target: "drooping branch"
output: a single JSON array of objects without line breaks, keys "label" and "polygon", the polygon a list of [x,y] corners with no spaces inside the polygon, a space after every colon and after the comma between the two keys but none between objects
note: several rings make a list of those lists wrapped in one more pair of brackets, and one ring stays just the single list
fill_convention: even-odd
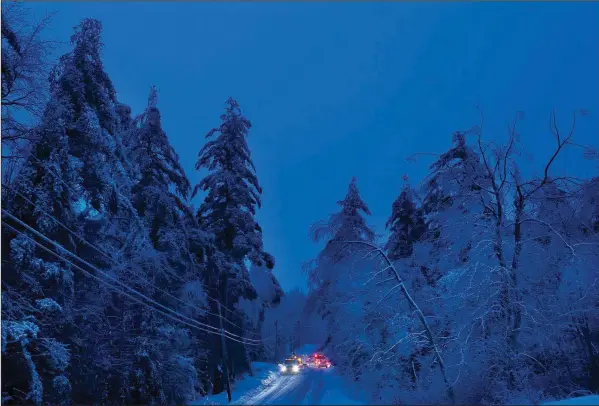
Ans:
[{"label": "drooping branch", "polygon": [[435,338],[423,312],[407,290],[403,280],[399,273],[382,249],[371,243],[362,241],[345,241],[345,246],[353,244],[367,246],[378,253],[386,264],[393,276],[403,294],[418,317],[425,331],[428,343],[435,353],[435,357],[439,365],[444,381],[449,399],[453,403],[455,403],[455,397],[453,389],[449,382],[446,372],[445,364],[438,347]]}]

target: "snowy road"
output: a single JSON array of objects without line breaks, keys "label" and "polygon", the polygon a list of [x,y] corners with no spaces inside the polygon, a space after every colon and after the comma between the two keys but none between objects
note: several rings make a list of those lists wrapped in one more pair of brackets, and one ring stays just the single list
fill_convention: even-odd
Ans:
[{"label": "snowy road", "polygon": [[296,375],[276,375],[254,390],[249,392],[232,403],[237,404],[254,404],[259,405],[275,404],[279,405],[298,404],[322,404],[323,397],[327,392],[325,389],[326,385],[326,381],[331,379],[331,375],[330,371],[307,369]]},{"label": "snowy road", "polygon": [[234,404],[255,405],[295,405],[308,404],[313,405],[358,404],[346,397],[340,387],[338,379],[334,374],[332,370],[320,370],[307,368],[297,375],[282,375],[274,372],[255,389],[248,392],[232,403]]},{"label": "snowy road", "polygon": [[[341,379],[335,375],[334,370],[322,370],[307,368],[297,375],[283,375],[278,372],[276,365],[264,363],[254,363],[256,369],[253,377],[247,377],[236,382],[233,392],[233,399],[231,404],[244,405],[300,405],[304,404],[315,405],[358,405],[363,403],[357,402],[349,397],[343,387]],[[192,403],[192,405],[228,404],[224,393]]]}]

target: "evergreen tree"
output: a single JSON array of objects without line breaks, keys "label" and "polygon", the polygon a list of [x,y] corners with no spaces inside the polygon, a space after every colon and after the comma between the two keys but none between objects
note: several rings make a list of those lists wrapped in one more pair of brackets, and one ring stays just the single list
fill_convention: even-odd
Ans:
[{"label": "evergreen tree", "polygon": [[[115,154],[117,143],[113,135],[117,121],[113,114],[115,91],[103,69],[100,57],[100,22],[88,19],[79,24],[71,40],[75,49],[61,58],[51,81],[51,96],[40,125],[36,130],[38,139],[16,183],[18,194],[11,196],[4,208],[8,208],[23,221],[66,249],[81,254],[85,252],[80,241],[55,221],[56,219],[80,236],[88,231],[81,220],[96,219],[107,209],[115,179],[110,170],[120,166]],[[24,351],[21,357],[28,358],[30,385],[14,384],[13,388],[18,388],[29,395],[22,401],[38,403],[43,402],[61,402],[68,398],[71,387],[77,384],[77,368],[69,363],[70,352],[79,355],[75,358],[79,363],[86,352],[81,352],[79,333],[88,325],[73,309],[97,288],[97,284],[82,280],[79,272],[73,272],[68,265],[36,246],[25,237],[11,234],[3,242],[3,255],[12,258],[17,269],[38,269],[31,277],[17,271],[10,279],[15,291],[30,292],[28,301],[45,305],[44,311],[35,311],[21,301],[12,315],[37,326],[37,341],[21,342]],[[37,366],[31,355],[32,351],[59,357]],[[42,351],[37,343],[51,344],[55,348]]]},{"label": "evergreen tree", "polygon": [[[209,237],[199,229],[186,200],[190,190],[190,185],[177,156],[161,126],[161,119],[157,104],[157,90],[152,86],[146,110],[136,121],[136,126],[128,140],[137,180],[132,188],[132,203],[145,225],[152,253],[152,265],[146,266],[146,270],[154,270],[155,274],[151,278],[153,284],[160,287],[161,291],[150,290],[147,294],[194,319],[204,319],[202,309],[207,306],[202,281],[203,266],[201,253],[206,250]],[[195,379],[188,377],[183,380],[168,380],[157,370],[155,375],[162,386],[164,399],[177,402],[190,400],[197,391],[199,363],[205,356],[205,350],[198,348],[199,342],[207,337],[196,331],[189,332],[170,322],[156,320],[158,331],[170,331],[171,336],[176,332],[177,339],[191,344],[183,347],[176,343],[168,352],[162,349],[164,345],[170,345],[164,336],[150,339],[152,351],[148,351],[149,364],[159,364],[170,369],[174,375],[184,375],[191,371]],[[136,397],[135,402],[146,402],[151,399]],[[155,330],[146,334],[153,338]],[[157,384],[148,379],[148,385]],[[200,253],[199,262],[196,253]]]},{"label": "evergreen tree", "polygon": [[371,212],[360,196],[355,177],[352,177],[345,198],[337,203],[342,208],[338,214],[331,217],[331,222],[329,223],[334,234],[331,240],[335,242],[356,240],[374,242],[375,234],[367,224],[362,214],[371,215]]},{"label": "evergreen tree", "polygon": [[157,100],[156,88],[152,86],[146,111],[142,116],[140,128],[135,133],[133,138],[132,156],[141,177],[132,188],[133,204],[140,216],[145,217],[149,223],[151,241],[155,248],[163,247],[165,242],[160,241],[159,231],[168,225],[171,230],[177,227],[177,223],[180,217],[187,214],[188,208],[184,202],[191,189],[189,182],[179,162],[178,156],[168,141],[166,133],[162,130],[160,112],[156,106]]},{"label": "evergreen tree", "polygon": [[392,213],[386,224],[391,233],[385,246],[388,256],[391,260],[395,260],[411,256],[413,252],[413,246],[423,235],[426,230],[423,213],[421,209],[417,207],[414,201],[414,191],[406,184],[392,206]]},{"label": "evergreen tree", "polygon": [[[194,188],[194,194],[199,190],[208,192],[197,214],[201,224],[206,224],[209,230],[214,233],[216,248],[227,255],[234,263],[240,264],[246,259],[259,266],[264,264],[271,270],[274,266],[274,258],[263,250],[262,230],[254,218],[256,211],[261,205],[260,195],[262,191],[257,178],[246,138],[252,124],[242,114],[237,102],[230,97],[226,103],[226,112],[221,116],[222,124],[212,130],[205,136],[212,139],[206,143],[199,153],[196,169],[206,168],[210,173]],[[243,294],[255,296],[249,287]]]},{"label": "evergreen tree", "polygon": [[356,178],[352,177],[345,198],[336,203],[341,207],[340,211],[330,216],[329,222],[316,224],[312,230],[314,240],[328,239],[325,246],[314,261],[308,265],[307,273],[309,286],[312,292],[309,298],[310,305],[329,322],[329,332],[335,332],[337,323],[341,320],[335,318],[338,307],[335,300],[343,296],[349,287],[347,279],[348,268],[353,268],[352,262],[356,259],[354,254],[365,248],[348,242],[361,241],[373,243],[375,239],[375,233],[367,224],[363,214],[370,215],[370,211],[365,202],[361,199],[357,185]]},{"label": "evergreen tree", "polygon": [[442,155],[430,167],[430,172],[425,185],[425,196],[423,200],[423,210],[429,216],[449,208],[463,194],[458,192],[468,193],[470,191],[480,191],[486,182],[479,155],[466,143],[466,133],[456,131],[453,135],[453,147]]},{"label": "evergreen tree", "polygon": [[[225,113],[221,117],[222,122],[220,126],[209,131],[206,137],[210,139],[199,152],[196,169],[206,168],[210,173],[194,188],[194,195],[199,189],[207,193],[197,213],[198,224],[213,235],[216,252],[208,259],[205,283],[209,289],[209,296],[218,298],[223,306],[212,303],[212,313],[224,312],[224,316],[238,325],[242,324],[244,320],[243,313],[229,311],[229,306],[237,303],[240,298],[253,299],[257,298],[257,292],[250,279],[246,261],[258,266],[264,265],[269,269],[274,268],[274,258],[263,249],[262,230],[254,217],[261,204],[260,195],[262,191],[257,178],[246,138],[252,123],[243,116],[237,101],[229,98],[226,103]],[[227,383],[235,376],[235,370],[245,370],[249,368],[245,347],[237,343],[229,342],[223,347],[224,339],[217,338],[213,344],[216,349],[210,362],[213,370],[213,393],[219,393],[224,387],[231,388]],[[227,358],[226,372],[221,375],[223,358]],[[238,328],[231,327],[230,331],[241,336],[242,331]],[[213,324],[217,325],[223,321],[215,319]]]},{"label": "evergreen tree", "polygon": [[[352,347],[357,327],[364,332],[364,324],[373,328],[370,320],[365,324],[366,309],[371,296],[370,287],[365,283],[372,271],[371,263],[364,258],[368,248],[354,242],[365,242],[374,244],[376,235],[373,230],[368,226],[364,215],[370,215],[370,210],[360,196],[355,177],[353,177],[343,200],[336,202],[342,210],[331,215],[328,222],[318,224],[313,228],[312,233],[315,240],[327,239],[326,244],[315,260],[307,270],[309,286],[311,290],[308,300],[308,306],[325,320],[327,327],[327,339],[325,343],[336,358],[343,361],[339,364],[341,373],[353,374],[347,371],[360,369],[355,366],[361,364],[367,355],[364,351]],[[350,351],[354,354],[350,362],[344,354]],[[359,308],[351,308],[347,303],[359,303]],[[358,379],[356,374],[353,378]]]},{"label": "evergreen tree", "polygon": [[[453,147],[441,155],[430,167],[430,172],[425,183],[422,210],[425,218],[427,230],[427,239],[433,246],[431,257],[434,261],[422,267],[421,270],[428,284],[433,286],[445,273],[437,263],[443,252],[450,247],[456,252],[460,253],[457,260],[457,265],[466,262],[472,247],[472,242],[481,237],[476,237],[477,230],[475,226],[479,220],[485,222],[488,216],[487,208],[491,197],[486,191],[490,186],[479,156],[466,142],[466,133],[457,132],[453,134]],[[473,221],[464,221],[462,216],[466,216]],[[460,238],[455,237],[459,234]]]},{"label": "evergreen tree", "polygon": [[360,196],[355,177],[352,177],[345,198],[336,203],[342,208],[338,213],[332,214],[327,223],[319,223],[313,227],[312,233],[315,240],[320,240],[324,238],[328,238],[326,245],[319,255],[315,267],[308,272],[309,284],[314,287],[321,287],[328,278],[325,274],[332,264],[339,259],[348,257],[352,251],[363,248],[345,244],[349,241],[356,241],[375,242],[375,233],[367,224],[363,214],[370,215],[370,210]]}]

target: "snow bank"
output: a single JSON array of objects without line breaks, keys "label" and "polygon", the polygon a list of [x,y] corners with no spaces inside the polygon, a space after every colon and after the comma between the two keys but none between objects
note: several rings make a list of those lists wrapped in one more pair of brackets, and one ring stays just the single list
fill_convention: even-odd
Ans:
[{"label": "snow bank", "polygon": [[561,406],[570,405],[595,405],[599,406],[599,395],[591,395],[587,396],[579,397],[550,402],[544,403],[542,405],[563,405]]},{"label": "snow bank", "polygon": [[[277,377],[277,366],[273,364],[261,362],[253,362],[252,364],[253,376],[246,375],[237,379],[232,388],[232,403],[244,397],[252,391],[263,386],[266,386]],[[227,398],[226,391],[216,395],[210,395],[189,403],[189,406],[212,405],[225,405],[229,404]]]},{"label": "snow bank", "polygon": [[367,403],[362,402],[349,398],[346,394],[348,390],[345,385],[346,385],[342,378],[335,374],[331,371],[323,371],[323,391],[318,403],[321,405],[363,405]]}]

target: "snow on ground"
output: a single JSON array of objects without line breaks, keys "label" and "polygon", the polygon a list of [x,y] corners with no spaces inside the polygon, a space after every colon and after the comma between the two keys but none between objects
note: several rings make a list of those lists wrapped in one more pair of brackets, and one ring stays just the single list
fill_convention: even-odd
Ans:
[{"label": "snow on ground", "polygon": [[[345,384],[340,376],[336,375],[332,370],[318,371],[323,374],[322,387],[322,392],[318,404],[325,405],[363,405],[367,403],[350,398],[345,394],[348,392],[345,388]],[[307,402],[311,405],[315,403]]]},{"label": "snow on ground", "polygon": [[[368,403],[348,396],[349,390],[341,377],[335,374],[334,368],[330,369],[317,369],[307,368],[297,375],[280,375],[277,364],[254,362],[252,364],[254,376],[246,375],[235,382],[232,393],[233,398],[231,404],[238,405],[353,405],[364,405]],[[592,395],[556,401],[548,402],[542,405],[570,406],[577,405],[577,406],[588,405],[599,406],[599,395]],[[226,393],[224,392],[218,395],[211,395],[191,403],[190,406],[211,405],[228,405]],[[310,351],[297,352],[298,354],[311,353]]]},{"label": "snow on ground", "polygon": [[[268,363],[252,362],[254,376],[246,375],[235,382],[232,393],[232,404],[245,404],[308,405],[360,405],[365,403],[349,398],[342,379],[334,373],[334,368],[321,370],[309,368],[304,369],[301,373],[293,375],[283,375],[279,373],[277,365]],[[209,405],[223,405],[228,404],[225,392],[218,395],[212,395],[191,403],[190,406]],[[297,354],[311,354],[316,347],[304,346]]]},{"label": "snow on ground", "polygon": [[[258,362],[253,362],[252,364],[253,376],[246,375],[243,377],[237,379],[233,386],[232,395],[232,403],[256,389],[260,387],[269,387],[278,377],[278,369],[276,365],[270,363]],[[211,395],[190,403],[190,406],[209,405],[221,405],[228,404],[226,391],[216,395]]]},{"label": "snow on ground", "polygon": [[599,395],[591,395],[587,396],[573,398],[557,401],[555,401],[544,403],[542,405],[558,405],[562,406],[571,405],[595,405],[599,406]]},{"label": "snow on ground", "polygon": [[[335,374],[333,369],[316,369],[308,368],[300,373],[293,375],[282,375],[277,370],[277,366],[273,364],[253,363],[256,370],[254,377],[247,376],[243,379],[239,379],[234,385],[232,394],[233,398],[231,404],[242,405],[266,405],[270,404],[283,405],[360,405],[365,403],[348,398],[342,379]],[[226,392],[221,394],[204,398],[190,404],[190,406],[207,405],[223,405],[227,404]]]}]

